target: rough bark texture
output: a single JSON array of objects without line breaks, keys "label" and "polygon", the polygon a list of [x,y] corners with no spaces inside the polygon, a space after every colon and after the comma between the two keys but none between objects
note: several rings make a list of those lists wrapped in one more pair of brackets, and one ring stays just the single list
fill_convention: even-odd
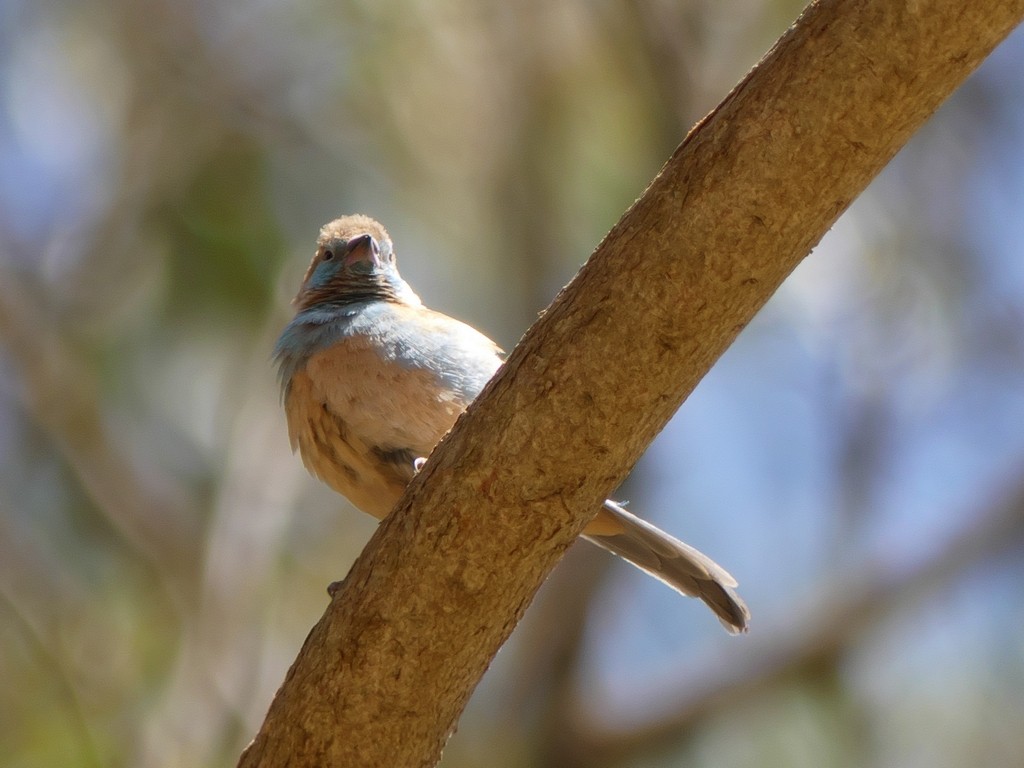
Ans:
[{"label": "rough bark texture", "polygon": [[435,764],[473,688],[562,553],[720,354],[852,200],[939,105],[1024,16],[1024,0],[831,0],[813,4],[745,80],[688,136],[640,200],[627,212],[583,269],[516,348],[505,367],[442,445],[391,516],[383,523],[310,634],[272,705],[259,735],[242,756],[241,766],[429,766]]}]

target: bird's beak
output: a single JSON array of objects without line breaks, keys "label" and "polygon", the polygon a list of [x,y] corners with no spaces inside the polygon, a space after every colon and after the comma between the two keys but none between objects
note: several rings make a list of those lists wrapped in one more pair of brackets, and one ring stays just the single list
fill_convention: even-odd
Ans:
[{"label": "bird's beak", "polygon": [[365,261],[375,267],[380,267],[380,249],[376,240],[371,234],[361,234],[348,241],[345,259],[346,266]]}]

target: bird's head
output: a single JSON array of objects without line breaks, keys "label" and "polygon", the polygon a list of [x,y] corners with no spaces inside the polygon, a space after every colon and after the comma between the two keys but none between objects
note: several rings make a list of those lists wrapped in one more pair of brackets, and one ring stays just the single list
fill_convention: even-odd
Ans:
[{"label": "bird's head", "polygon": [[364,215],[351,215],[334,220],[323,227],[318,238],[316,251],[294,302],[298,310],[329,304],[346,304],[375,299],[399,301],[407,300],[411,292],[398,273],[391,239],[382,224]]}]

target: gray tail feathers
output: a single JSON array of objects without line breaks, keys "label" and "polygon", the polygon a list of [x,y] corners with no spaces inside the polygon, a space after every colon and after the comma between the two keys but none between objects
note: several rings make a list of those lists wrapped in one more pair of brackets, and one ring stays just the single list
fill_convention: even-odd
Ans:
[{"label": "gray tail feathers", "polygon": [[685,595],[699,598],[711,608],[728,631],[734,634],[746,631],[750,615],[747,606],[734,590],[738,583],[727,571],[701,552],[669,535],[625,510],[622,506],[609,500],[605,502],[601,516],[610,516],[623,531],[612,535],[584,535],[587,540],[622,557],[637,567]]}]

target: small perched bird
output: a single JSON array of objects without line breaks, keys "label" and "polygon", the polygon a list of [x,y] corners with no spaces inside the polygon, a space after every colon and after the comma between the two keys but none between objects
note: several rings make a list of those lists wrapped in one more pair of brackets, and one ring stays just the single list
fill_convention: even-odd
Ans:
[{"label": "small perched bird", "polygon": [[[335,219],[321,229],[314,256],[295,300],[296,315],[282,333],[275,347],[292,450],[297,450],[308,470],[365,512],[382,520],[393,508],[424,459],[502,364],[501,351],[493,341],[464,323],[427,308],[399,274],[392,242],[381,223],[360,214]],[[583,532],[584,538],[616,554],[685,595],[701,598],[731,633],[746,631],[750,612],[735,591],[736,579],[708,557],[608,500]]]}]

